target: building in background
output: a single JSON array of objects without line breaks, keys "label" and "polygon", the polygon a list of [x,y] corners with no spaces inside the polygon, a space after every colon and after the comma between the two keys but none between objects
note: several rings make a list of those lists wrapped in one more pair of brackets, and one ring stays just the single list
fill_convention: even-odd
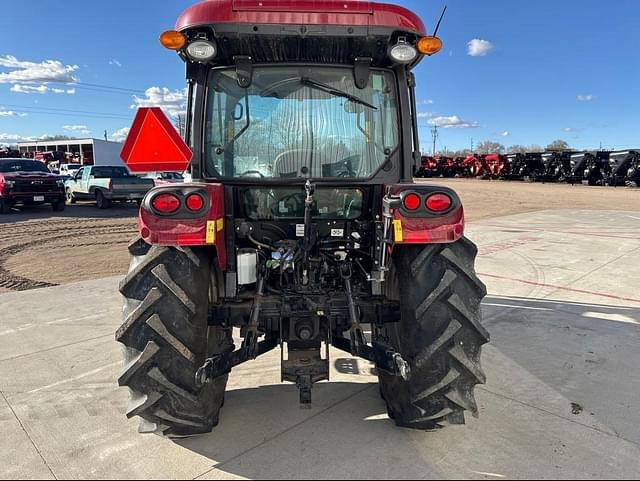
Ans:
[{"label": "building in background", "polygon": [[58,140],[26,142],[18,143],[18,149],[22,157],[29,157],[44,161],[50,166],[55,168],[56,164],[77,163],[84,165],[100,165],[119,166],[124,165],[120,157],[122,143],[106,141],[98,139],[68,139],[66,140]]}]

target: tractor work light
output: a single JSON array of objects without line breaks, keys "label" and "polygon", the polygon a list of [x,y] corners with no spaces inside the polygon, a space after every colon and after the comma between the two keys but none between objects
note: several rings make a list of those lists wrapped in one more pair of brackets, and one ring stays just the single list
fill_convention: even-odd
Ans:
[{"label": "tractor work light", "polygon": [[187,41],[186,36],[182,33],[177,31],[171,30],[172,31],[167,31],[161,34],[160,39],[160,43],[166,48],[172,50],[181,50],[186,45]]},{"label": "tractor work light", "polygon": [[188,46],[186,50],[188,55],[193,61],[202,62],[206,62],[216,57],[218,52],[217,45],[213,42],[201,40],[197,40],[192,43]]},{"label": "tractor work light", "polygon": [[417,49],[419,53],[424,55],[431,56],[439,52],[443,47],[443,43],[441,39],[435,36],[427,36],[420,39],[417,44]]},{"label": "tractor work light", "polygon": [[392,59],[396,62],[402,64],[409,64],[415,61],[418,56],[418,52],[415,47],[410,44],[405,40],[401,39],[396,45],[391,48],[389,54]]}]

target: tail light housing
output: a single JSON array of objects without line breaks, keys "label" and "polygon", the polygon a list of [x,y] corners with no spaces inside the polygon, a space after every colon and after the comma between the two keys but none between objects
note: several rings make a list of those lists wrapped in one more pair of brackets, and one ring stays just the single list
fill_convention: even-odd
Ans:
[{"label": "tail light housing", "polygon": [[173,184],[155,187],[147,194],[142,203],[139,216],[139,229],[142,237],[149,245],[187,247],[208,246],[216,250],[219,265],[222,271],[227,270],[227,262],[225,228],[225,190],[223,184]]},{"label": "tail light housing", "polygon": [[393,235],[393,244],[433,244],[457,242],[464,234],[464,210],[459,196],[450,188],[427,184],[411,184],[397,184],[389,186],[390,204],[392,209]]}]

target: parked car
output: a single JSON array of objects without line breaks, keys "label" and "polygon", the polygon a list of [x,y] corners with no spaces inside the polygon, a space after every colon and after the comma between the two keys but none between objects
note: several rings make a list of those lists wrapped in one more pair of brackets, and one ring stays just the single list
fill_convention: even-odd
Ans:
[{"label": "parked car", "polygon": [[34,205],[51,204],[54,211],[59,212],[65,210],[65,185],[61,177],[51,173],[44,162],[18,158],[0,159],[0,213],[7,214],[11,212],[12,207],[19,205],[27,206]]},{"label": "parked car", "polygon": [[182,173],[174,172],[153,172],[143,175],[142,178],[154,180],[156,186],[179,183],[185,183],[185,178]]},{"label": "parked car", "polygon": [[82,166],[81,164],[77,163],[68,163],[66,164],[61,164],[59,170],[60,175],[68,175],[72,177],[76,176],[75,175]]},{"label": "parked car", "polygon": [[154,187],[154,181],[150,179],[143,179],[131,174],[126,167],[104,166],[84,166],[76,173],[74,177],[66,182],[66,191],[67,201],[72,204],[79,200],[95,200],[98,208],[103,209],[109,208],[114,201],[135,201],[140,204],[148,191]]}]

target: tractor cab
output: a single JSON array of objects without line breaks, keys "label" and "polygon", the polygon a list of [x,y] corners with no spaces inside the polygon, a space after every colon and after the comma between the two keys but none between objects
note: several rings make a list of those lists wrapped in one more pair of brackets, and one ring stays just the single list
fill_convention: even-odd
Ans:
[{"label": "tractor cab", "polygon": [[[310,407],[313,384],[330,378],[329,346],[375,363],[389,411],[399,425],[421,429],[443,422],[462,424],[464,409],[477,413],[471,390],[484,379],[479,364],[480,346],[489,340],[479,321],[479,305],[486,291],[472,269],[477,250],[464,236],[464,212],[459,196],[450,188],[412,182],[421,161],[417,122],[414,66],[442,48],[442,42],[410,11],[399,6],[363,1],[208,0],[193,5],[181,15],[174,30],[161,34],[161,45],[176,52],[187,68],[188,102],[185,139],[181,139],[160,109],[140,109],[121,155],[133,172],[190,170],[193,182],[155,187],[146,197],[140,209],[140,239],[129,248],[135,260],[121,287],[125,302],[125,321],[116,338],[125,345],[128,369],[120,380],[141,403],[130,412],[162,432],[178,435],[208,432],[216,424],[230,370],[278,347],[282,350],[281,378],[299,386],[301,405]],[[437,387],[450,377],[455,361],[469,367],[449,390]],[[424,396],[411,400],[400,392],[424,389]],[[231,331],[240,328],[242,346],[234,346]],[[370,324],[370,336],[362,327]]]}]

